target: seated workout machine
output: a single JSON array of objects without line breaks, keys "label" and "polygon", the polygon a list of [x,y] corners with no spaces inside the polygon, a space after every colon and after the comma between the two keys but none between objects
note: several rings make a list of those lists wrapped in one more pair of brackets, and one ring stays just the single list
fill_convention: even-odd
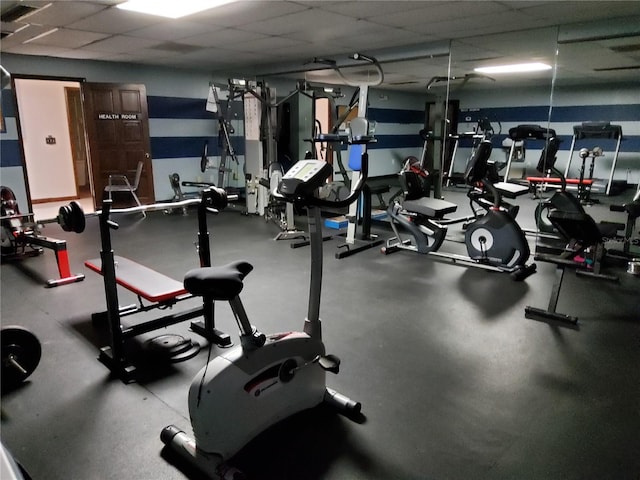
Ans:
[{"label": "seated workout machine", "polygon": [[536,254],[534,259],[552,263],[557,266],[555,279],[547,310],[529,306],[524,309],[526,318],[545,321],[554,320],[575,325],[578,321],[578,317],[556,312],[556,309],[566,267],[576,268],[576,275],[585,276],[613,281],[617,281],[617,277],[601,273],[601,264],[605,254],[604,244],[601,230],[592,218],[583,211],[563,211],[556,209],[549,211],[548,217],[551,223],[562,236],[569,241],[563,252],[559,255]]},{"label": "seated workout machine", "polygon": [[[545,179],[559,182],[561,188],[555,191],[551,197],[538,203],[534,213],[536,221],[537,230],[542,233],[557,234],[558,230],[551,221],[549,217],[550,212],[555,210],[563,212],[573,212],[586,215],[585,211],[580,198],[575,196],[566,189],[567,180],[562,173],[555,167],[556,157],[561,140],[554,136],[548,139],[547,144],[543,150],[537,166],[537,170],[542,173],[547,173]],[[611,222],[600,222],[597,226],[602,236],[611,237],[617,236],[617,231],[623,229],[624,225]],[[586,157],[589,153],[584,148],[580,155]],[[553,173],[557,177],[550,177]]]},{"label": "seated workout machine", "polygon": [[[362,159],[362,173],[346,199],[331,201],[318,198],[319,190],[332,173],[332,166],[323,160],[299,160],[283,177],[277,192],[289,201],[307,209],[311,246],[310,290],[307,316],[303,331],[264,335],[251,325],[239,297],[243,285],[242,280],[253,268],[248,262],[238,261],[224,267],[196,269],[185,274],[185,285],[195,294],[229,301],[240,328],[240,345],[211,360],[194,378],[189,391],[189,413],[194,435],[193,440],[184,432],[171,424],[161,432],[161,441],[212,478],[239,479],[241,474],[226,462],[254,437],[281,420],[303,410],[312,408],[324,402],[349,415],[360,414],[361,405],[326,386],[326,372],[339,373],[340,362],[338,358],[325,352],[319,315],[321,295],[323,251],[321,207],[343,207],[357,199],[367,177],[368,161],[366,150]],[[352,135],[360,141],[367,141],[368,121],[354,118],[351,123]]]},{"label": "seated workout machine", "polygon": [[[488,161],[492,148],[490,141],[484,140],[478,146],[467,166],[465,177],[467,184],[472,185],[480,182],[490,191],[494,202],[492,207],[482,216],[468,224],[465,233],[465,244],[467,248],[468,256],[444,253],[438,251],[446,237],[448,225],[473,220],[474,216],[457,219],[446,219],[445,215],[456,211],[457,205],[443,200],[413,195],[409,190],[403,204],[396,200],[387,210],[395,236],[388,240],[381,252],[388,254],[403,249],[434,256],[435,258],[494,271],[509,273],[514,280],[519,281],[523,280],[536,271],[536,264],[527,265],[530,251],[525,235],[511,215],[501,208],[501,192],[487,179]],[[412,238],[402,238],[398,225],[409,232]],[[407,176],[416,175],[412,172],[403,172]]]},{"label": "seated workout machine", "polygon": [[[616,255],[632,259],[635,257],[640,257],[640,236],[638,236],[635,228],[636,224],[636,220],[640,215],[640,183],[632,200],[624,204],[618,204],[610,205],[610,211],[621,212],[625,212],[627,216],[625,227],[625,231],[623,239],[623,250],[612,252]],[[634,234],[637,236],[634,238]]]},{"label": "seated workout machine", "polygon": [[[17,202],[14,192],[8,187],[2,186],[0,190],[1,204],[1,250],[2,261],[14,261],[27,257],[41,255],[44,247],[53,250],[55,254],[59,273],[59,279],[51,279],[46,282],[46,287],[55,287],[84,280],[85,276],[81,274],[72,274],[70,269],[66,241],[40,235],[39,224],[59,222],[65,231],[71,231],[59,218],[48,220],[42,220],[37,223],[33,222],[25,222],[25,219],[34,219],[34,213],[21,214]],[[73,208],[79,208],[77,203],[71,202],[70,206],[61,207],[60,211]],[[82,231],[75,230],[77,234]]]},{"label": "seated workout machine", "polygon": [[[204,191],[201,199],[186,200],[179,203],[164,203],[121,209],[111,209],[111,200],[103,201],[103,210],[97,213],[100,222],[101,252],[100,258],[85,261],[85,267],[103,275],[106,300],[106,311],[92,314],[92,321],[107,320],[110,331],[110,344],[100,349],[99,360],[126,383],[135,380],[135,369],[125,347],[125,341],[130,338],[197,317],[203,317],[204,321],[192,322],[191,329],[208,340],[222,347],[232,346],[231,337],[215,328],[213,299],[205,298],[201,307],[128,326],[122,324],[121,319],[132,314],[170,307],[179,302],[193,297],[180,282],[126,258],[114,255],[111,244],[111,229],[117,229],[119,225],[110,219],[111,213],[132,213],[142,211],[163,210],[172,206],[182,207],[192,204],[198,204],[198,250],[201,266],[211,266],[211,257],[207,224],[207,212],[216,212],[226,207],[228,199],[225,190],[214,187]],[[169,360],[176,362],[190,358],[198,353],[200,346],[183,338],[160,336],[157,341],[149,344],[159,349],[163,343],[170,345]],[[136,294],[140,305],[119,306],[117,284]],[[151,303],[144,306],[143,299]]]}]

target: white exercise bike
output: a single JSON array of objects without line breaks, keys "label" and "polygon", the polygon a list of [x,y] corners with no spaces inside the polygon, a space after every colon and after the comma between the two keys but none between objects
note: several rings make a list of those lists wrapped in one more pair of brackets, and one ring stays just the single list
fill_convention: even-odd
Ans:
[{"label": "white exercise bike", "polygon": [[[173,425],[163,429],[161,436],[163,442],[212,478],[235,480],[244,476],[225,462],[262,431],[287,417],[325,402],[349,416],[359,415],[361,404],[325,386],[326,372],[338,373],[340,361],[336,356],[326,354],[322,338],[319,314],[322,278],[323,244],[320,209],[324,206],[344,207],[357,199],[367,178],[368,156],[363,148],[362,175],[348,198],[335,202],[317,198],[318,192],[333,172],[331,165],[321,160],[299,160],[283,177],[277,191],[285,200],[307,208],[311,248],[311,274],[308,312],[303,331],[264,335],[251,325],[239,297],[243,279],[253,268],[248,262],[238,261],[225,266],[194,269],[185,275],[185,288],[195,295],[229,301],[240,328],[240,344],[210,361],[195,377],[189,390],[189,409],[194,439]],[[367,119],[359,118],[350,122],[351,140],[354,144],[371,141]]]}]

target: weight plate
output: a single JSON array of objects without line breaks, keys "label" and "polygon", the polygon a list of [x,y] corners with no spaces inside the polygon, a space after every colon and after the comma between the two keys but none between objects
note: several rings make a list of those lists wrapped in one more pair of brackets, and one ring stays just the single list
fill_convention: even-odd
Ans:
[{"label": "weight plate", "polygon": [[31,375],[38,365],[40,361],[42,351],[40,342],[36,336],[28,330],[22,327],[14,326],[5,327],[0,330],[1,356],[1,374],[2,386],[12,388],[18,385]]},{"label": "weight plate", "polygon": [[71,213],[72,221],[72,230],[76,233],[82,233],[85,229],[86,225],[86,221],[84,213],[80,205],[77,202],[73,201],[70,204]]},{"label": "weight plate", "polygon": [[72,222],[71,215],[71,210],[70,206],[65,205],[60,207],[58,214],[58,222],[64,231],[71,231],[72,227],[71,222]]},{"label": "weight plate", "polygon": [[151,353],[157,357],[173,363],[177,363],[194,357],[200,351],[200,345],[188,338],[175,334],[164,334],[150,339],[145,342],[145,348]]}]

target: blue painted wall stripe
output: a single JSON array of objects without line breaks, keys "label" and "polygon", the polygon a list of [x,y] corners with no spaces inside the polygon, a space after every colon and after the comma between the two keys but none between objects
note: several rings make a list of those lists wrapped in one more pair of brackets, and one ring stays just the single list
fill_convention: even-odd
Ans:
[{"label": "blue painted wall stripe", "polygon": [[[188,119],[217,119],[217,114],[206,110],[207,98],[189,98],[175,97],[155,96],[147,95],[149,118]],[[244,113],[243,101],[234,101],[230,103],[229,109],[228,118],[235,118],[242,117]]]},{"label": "blue painted wall stripe", "polygon": [[[553,107],[551,114],[551,122],[573,122],[577,124],[586,121],[626,121],[640,121],[640,104],[632,104],[630,105],[600,105]],[[506,107],[471,109],[467,110],[461,108],[459,122],[466,122],[465,117],[469,117],[472,123],[483,117],[488,117],[490,121],[530,123],[546,123],[549,117],[549,106],[523,106],[521,107]]]},{"label": "blue painted wall stripe", "polygon": [[[208,157],[220,156],[220,150],[217,137],[153,137],[150,139],[152,158],[157,159],[193,157],[200,157],[202,153],[204,142],[208,140]],[[236,155],[244,155],[244,139],[239,137],[232,137],[231,139]]]},{"label": "blue painted wall stripe", "polygon": [[576,122],[576,124],[586,121],[610,121],[614,123],[617,121],[640,121],[640,104],[633,104],[629,105],[601,105],[561,107],[555,107],[552,109],[551,122]]},{"label": "blue painted wall stripe", "polygon": [[22,164],[19,141],[17,140],[2,140],[0,143],[0,167],[8,167],[21,166]]},{"label": "blue painted wall stripe", "polygon": [[425,112],[418,110],[392,109],[369,108],[367,112],[369,120],[381,123],[410,124],[424,124],[425,118]]},{"label": "blue painted wall stripe", "polygon": [[405,148],[422,147],[423,141],[419,135],[415,134],[411,134],[407,135],[376,135],[376,142],[368,145],[368,149],[373,150],[386,149]]},{"label": "blue painted wall stripe", "polygon": [[13,92],[7,88],[2,91],[1,98],[2,114],[6,117],[16,117],[16,105]]},{"label": "blue painted wall stripe", "polygon": [[[581,148],[592,148],[598,145],[607,152],[614,152],[616,147],[617,141],[612,139],[585,139],[577,141],[575,149],[578,150]],[[620,147],[620,152],[636,152],[640,151],[640,136],[634,135],[630,136],[624,135]],[[561,140],[561,144],[559,150],[570,150],[572,139],[572,135],[557,135]],[[504,135],[496,135],[492,137],[491,142],[494,149],[502,148],[502,142],[508,136]],[[542,149],[544,146],[544,141],[540,140],[527,140],[526,146],[535,149]],[[460,141],[459,148],[471,148],[471,142],[469,141]]]},{"label": "blue painted wall stripe", "polygon": [[206,110],[206,98],[185,98],[173,97],[147,96],[148,112],[149,118],[163,118],[186,119],[213,119],[217,118],[215,114]]}]

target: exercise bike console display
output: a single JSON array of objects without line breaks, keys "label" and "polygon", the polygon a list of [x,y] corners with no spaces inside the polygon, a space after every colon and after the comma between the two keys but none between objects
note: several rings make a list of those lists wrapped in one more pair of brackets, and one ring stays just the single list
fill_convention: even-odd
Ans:
[{"label": "exercise bike console display", "polygon": [[313,195],[314,192],[323,185],[332,172],[332,168],[327,162],[320,160],[300,160],[293,165],[287,173],[283,176],[278,188],[278,192],[287,198],[294,197],[307,197]]}]

